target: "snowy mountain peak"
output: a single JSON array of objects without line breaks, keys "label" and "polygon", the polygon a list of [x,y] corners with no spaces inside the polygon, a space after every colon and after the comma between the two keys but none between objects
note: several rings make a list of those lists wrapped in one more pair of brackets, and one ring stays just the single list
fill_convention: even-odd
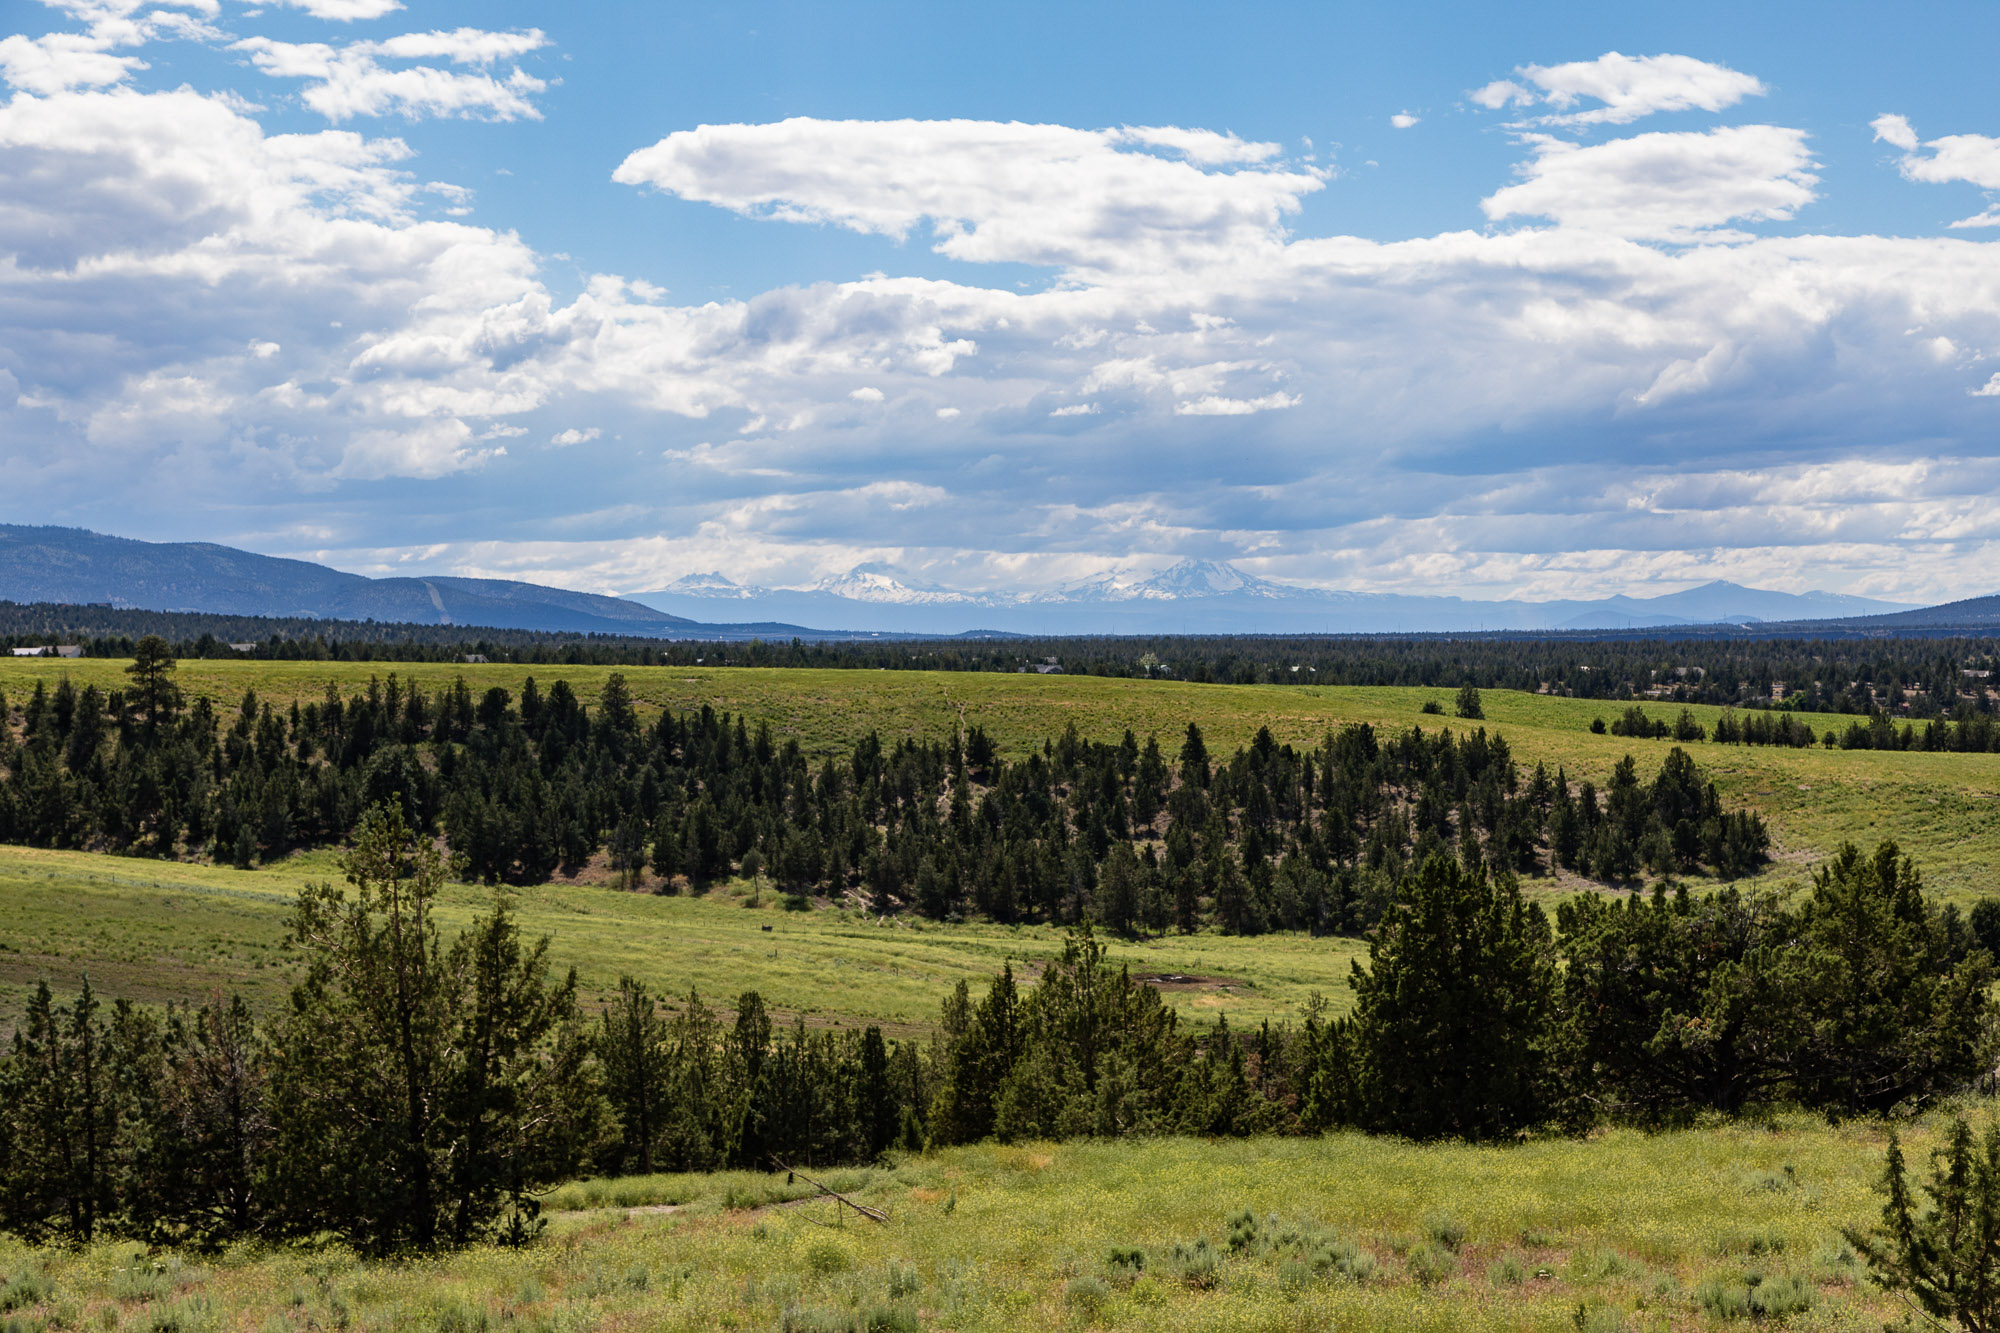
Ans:
[{"label": "snowy mountain peak", "polygon": [[1271,587],[1262,580],[1246,574],[1225,562],[1188,558],[1133,586],[1130,593],[1141,597],[1167,599],[1235,595],[1270,596]]},{"label": "snowy mountain peak", "polygon": [[748,599],[756,596],[763,590],[744,587],[719,572],[709,571],[687,574],[667,585],[662,591],[671,594],[709,598]]},{"label": "snowy mountain peak", "polygon": [[978,600],[963,593],[915,583],[900,571],[882,564],[862,564],[842,575],[829,577],[810,585],[809,591],[865,602],[911,605],[920,604],[961,604]]}]

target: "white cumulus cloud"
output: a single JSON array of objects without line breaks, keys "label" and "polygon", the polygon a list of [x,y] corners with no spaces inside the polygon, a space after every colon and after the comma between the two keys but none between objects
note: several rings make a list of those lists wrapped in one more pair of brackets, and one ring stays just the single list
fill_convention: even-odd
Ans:
[{"label": "white cumulus cloud", "polygon": [[1216,395],[1207,395],[1197,399],[1177,403],[1173,409],[1177,416],[1247,416],[1266,411],[1281,410],[1297,406],[1301,399],[1295,394],[1273,393],[1249,399],[1242,399]]},{"label": "white cumulus cloud", "polygon": [[571,427],[557,433],[551,439],[550,444],[561,447],[572,446],[596,440],[602,437],[601,427],[580,428]]},{"label": "white cumulus cloud", "polygon": [[303,10],[313,17],[325,20],[347,22],[379,18],[404,8],[400,0],[267,0],[267,3]]},{"label": "white cumulus cloud", "polygon": [[[1469,94],[1472,101],[1486,109],[1539,105],[1554,109],[1543,122],[1568,125],[1625,124],[1651,114],[1696,109],[1719,112],[1749,96],[1763,95],[1768,91],[1759,79],[1728,67],[1677,54],[1630,57],[1613,50],[1593,60],[1548,66],[1528,65],[1515,70],[1516,78],[1495,81]],[[1599,104],[1580,110],[1570,110],[1586,100]]]},{"label": "white cumulus cloud", "polygon": [[[516,66],[498,75],[487,67],[530,53],[549,44],[542,31],[500,32],[463,28],[456,30],[406,34],[380,41],[361,41],[338,46],[322,43],[287,43],[264,37],[249,37],[233,44],[266,76],[308,81],[301,97],[307,106],[335,123],[358,117],[401,116],[410,119],[441,117],[504,121],[541,118],[530,97],[545,90],[548,84]],[[449,69],[433,65],[384,62],[440,60],[477,69]]]},{"label": "white cumulus cloud", "polygon": [[[1901,115],[1883,114],[1870,123],[1877,139],[1903,151],[1898,168],[1906,179],[1930,183],[1966,182],[1987,191],[2000,190],[2000,138],[1971,134],[1950,135],[1921,143],[1909,121]],[[2000,204],[1949,225],[1956,228],[2000,226]]]},{"label": "white cumulus cloud", "polygon": [[1753,124],[1698,132],[1650,132],[1586,147],[1539,134],[1528,141],[1534,156],[1519,169],[1522,181],[1494,192],[1481,205],[1489,219],[1540,215],[1568,227],[1633,238],[1686,241],[1735,221],[1787,220],[1816,198],[1812,159],[1802,130]]},{"label": "white cumulus cloud", "polygon": [[[675,133],[626,157],[613,178],[758,217],[836,225],[901,240],[928,222],[938,252],[960,260],[1028,263],[1084,269],[1157,269],[1201,259],[1228,262],[1283,241],[1282,220],[1324,184],[1321,174],[1263,166],[1271,146],[1169,128],[1073,129],[1065,126],[956,120],[869,122],[796,118],[773,124],[704,126]],[[1173,149],[1181,161],[1142,150],[1147,146]],[[1207,170],[1216,163],[1237,165],[1235,170]]]}]

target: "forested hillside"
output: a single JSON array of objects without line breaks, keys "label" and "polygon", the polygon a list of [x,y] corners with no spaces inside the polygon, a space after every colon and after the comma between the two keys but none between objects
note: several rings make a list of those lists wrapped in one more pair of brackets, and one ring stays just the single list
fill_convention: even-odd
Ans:
[{"label": "forested hillside", "polygon": [[979,724],[945,740],[884,742],[871,731],[848,754],[811,763],[798,742],[709,709],[641,721],[623,675],[611,674],[591,707],[562,679],[473,693],[462,678],[433,693],[392,676],[346,698],[330,685],[322,699],[280,710],[249,692],[228,720],[202,696],[185,705],[163,645],[152,644],[131,667],[126,690],[37,684],[0,741],[0,838],[39,846],[209,857],[245,866],[346,839],[365,807],[394,802],[414,829],[442,832],[469,876],[529,884],[578,870],[603,848],[625,882],[696,888],[739,871],[767,874],[786,893],[862,896],[879,911],[1067,922],[1094,919],[1112,928],[1361,931],[1378,921],[1405,869],[1440,852],[1507,872],[1565,869],[1615,884],[1648,873],[1741,877],[1763,861],[1769,836],[1755,813],[1727,810],[1684,750],[1672,749],[1647,773],[1628,755],[1602,790],[1542,764],[1524,773],[1501,735],[1346,726],[1303,753],[1261,729],[1249,746],[1213,760],[1197,723],[1168,741],[1085,742],[1072,727],[1020,760],[1006,760]]}]

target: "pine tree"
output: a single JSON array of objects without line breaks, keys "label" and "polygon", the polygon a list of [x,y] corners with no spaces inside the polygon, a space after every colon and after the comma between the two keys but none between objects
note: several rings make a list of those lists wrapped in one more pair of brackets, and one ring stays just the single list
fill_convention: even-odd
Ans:
[{"label": "pine tree", "polygon": [[32,1242],[51,1239],[77,1244],[89,1243],[113,1212],[115,1148],[118,1127],[116,1073],[107,1051],[100,1007],[86,978],[73,1004],[59,1007],[45,983],[39,984],[14,1035],[11,1058],[0,1070],[0,1105],[5,1105],[10,1152],[0,1160],[0,1226]]},{"label": "pine tree", "polygon": [[545,940],[524,948],[504,902],[448,949],[439,938],[432,904],[450,869],[433,842],[412,832],[395,806],[371,808],[344,863],[355,897],[327,884],[302,889],[291,923],[290,944],[304,955],[304,973],[279,1024],[269,1079],[274,1138],[269,1172],[281,1229],[297,1234],[332,1232],[365,1252],[422,1249],[493,1235],[518,1235],[533,1225],[532,1191],[566,1175],[591,1139],[594,1104],[586,1040],[575,1012],[574,979],[549,983]]},{"label": "pine tree", "polygon": [[620,977],[619,993],[603,1016],[598,1048],[607,1097],[619,1127],[614,1163],[617,1168],[649,1174],[655,1171],[655,1148],[667,1122],[671,1056],[667,1027],[659,1015],[656,1000],[630,975]]},{"label": "pine tree", "polygon": [[134,661],[125,669],[132,682],[132,695],[145,720],[146,732],[149,737],[156,735],[162,725],[171,721],[180,703],[180,692],[173,678],[177,665],[167,641],[156,635],[147,635],[136,645]]},{"label": "pine tree", "polygon": [[1131,936],[1140,914],[1141,902],[1142,867],[1130,843],[1121,841],[1114,845],[1106,862],[1099,886],[1099,901],[1101,918],[1106,927],[1122,935]]}]

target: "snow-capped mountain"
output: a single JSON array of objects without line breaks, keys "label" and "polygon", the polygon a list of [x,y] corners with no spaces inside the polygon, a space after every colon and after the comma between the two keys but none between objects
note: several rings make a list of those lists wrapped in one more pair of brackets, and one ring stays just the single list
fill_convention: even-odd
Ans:
[{"label": "snow-capped mountain", "polygon": [[655,592],[631,594],[631,599],[672,615],[714,620],[727,600],[732,618],[747,616],[839,629],[946,635],[983,630],[1029,634],[1336,633],[1648,628],[1675,625],[1837,618],[1904,611],[1907,606],[1840,594],[1774,592],[1720,581],[1660,597],[1546,601],[1469,601],[1454,597],[1359,593],[1269,581],[1222,562],[1190,558],[1156,573],[1112,572],[1041,590],[977,592],[940,587],[885,565],[868,564],[800,588],[747,588],[715,573],[689,575]]},{"label": "snow-capped mountain", "polygon": [[1256,598],[1282,598],[1315,591],[1273,583],[1246,573],[1227,563],[1188,558],[1153,576],[1135,581],[1113,579],[1083,586],[1095,592],[1100,600],[1113,601],[1145,600],[1170,601],[1198,598],[1237,596]]},{"label": "snow-capped mountain", "polygon": [[659,595],[683,596],[713,600],[750,600],[765,593],[764,589],[739,585],[719,572],[711,571],[685,575],[669,584]]},{"label": "snow-capped mountain", "polygon": [[867,603],[903,605],[983,605],[980,596],[931,585],[911,582],[906,575],[885,565],[872,563],[857,566],[845,574],[820,580],[805,591]]}]

